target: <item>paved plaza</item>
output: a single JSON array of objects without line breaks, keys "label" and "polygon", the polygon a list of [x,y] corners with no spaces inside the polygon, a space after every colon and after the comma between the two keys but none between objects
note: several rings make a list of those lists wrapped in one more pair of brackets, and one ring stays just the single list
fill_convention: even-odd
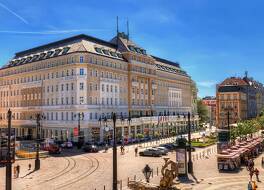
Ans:
[{"label": "paved plaza", "polygon": [[[62,155],[46,158],[41,160],[41,170],[34,172],[28,170],[28,164],[31,163],[34,167],[34,160],[23,160],[17,161],[14,165],[20,164],[21,168],[20,178],[13,179],[13,190],[60,190],[65,190],[75,189],[82,190],[103,190],[105,185],[106,190],[111,190],[112,172],[112,152],[111,148],[107,153],[102,152],[96,153],[85,153],[80,150],[73,149],[75,150],[65,150]],[[212,146],[205,149],[198,149],[194,152],[192,157],[194,161],[194,176],[185,182],[186,189],[201,190],[216,190],[226,188],[229,190],[237,190],[246,189],[249,178],[248,176],[248,172],[244,167],[239,173],[219,173],[217,169],[216,158],[215,156],[216,146]],[[135,157],[134,152],[134,145],[126,147],[126,154],[121,156],[119,148],[118,151],[118,178],[120,181],[119,187],[126,189],[128,179],[144,179],[142,171],[146,163],[155,171],[152,179],[151,177],[151,183],[158,183],[161,176],[160,171],[161,167],[164,162],[163,158],[143,157]],[[256,159],[255,163],[260,171],[260,179],[264,181],[264,177],[262,175],[264,171],[261,165],[261,156]],[[0,174],[1,176],[0,181],[1,189],[4,189],[5,177],[5,168],[0,168]],[[167,157],[169,157],[173,160],[175,160],[175,152],[171,152]],[[263,183],[258,183],[259,189],[264,188]],[[151,143],[142,146],[151,146]]]}]

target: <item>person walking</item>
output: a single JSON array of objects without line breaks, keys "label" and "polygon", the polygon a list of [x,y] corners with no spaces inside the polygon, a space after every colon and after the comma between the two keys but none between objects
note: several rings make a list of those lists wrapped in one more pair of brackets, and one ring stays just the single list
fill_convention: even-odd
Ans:
[{"label": "person walking", "polygon": [[256,179],[259,183],[259,171],[256,167],[254,171],[254,172],[256,176]]},{"label": "person walking", "polygon": [[253,181],[252,190],[257,190],[257,186],[258,187],[255,181]]},{"label": "person walking", "polygon": [[28,170],[31,170],[31,163],[29,163],[28,166]]},{"label": "person walking", "polygon": [[14,175],[13,173],[15,179],[17,176],[17,170],[16,166],[14,166],[13,171]]},{"label": "person walking", "polygon": [[17,173],[17,178],[19,178],[20,170],[20,165],[17,165],[17,169],[16,167]]},{"label": "person walking", "polygon": [[252,181],[252,177],[254,174],[254,170],[252,168],[250,171],[249,169],[250,181]]},{"label": "person walking", "polygon": [[248,186],[248,190],[253,190],[251,181],[249,181]]},{"label": "person walking", "polygon": [[108,144],[106,142],[105,149],[105,154],[108,150]]},{"label": "person walking", "polygon": [[138,151],[138,147],[136,147],[135,150],[135,155],[137,158]]}]

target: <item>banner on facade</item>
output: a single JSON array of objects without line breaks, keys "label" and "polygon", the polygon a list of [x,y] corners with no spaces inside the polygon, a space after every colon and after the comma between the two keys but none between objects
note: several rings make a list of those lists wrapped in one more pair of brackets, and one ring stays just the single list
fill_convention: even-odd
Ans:
[{"label": "banner on facade", "polygon": [[78,136],[79,134],[78,128],[76,127],[74,127],[74,131],[73,132],[74,136]]}]

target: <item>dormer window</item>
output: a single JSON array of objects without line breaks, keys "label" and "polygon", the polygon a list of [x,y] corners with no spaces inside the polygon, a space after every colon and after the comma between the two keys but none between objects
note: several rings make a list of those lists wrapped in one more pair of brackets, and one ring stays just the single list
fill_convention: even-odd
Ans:
[{"label": "dormer window", "polygon": [[105,55],[109,55],[109,51],[104,49],[105,50],[102,50]]},{"label": "dormer window", "polygon": [[102,49],[97,47],[95,47],[95,51],[98,53],[101,53],[102,55]]}]

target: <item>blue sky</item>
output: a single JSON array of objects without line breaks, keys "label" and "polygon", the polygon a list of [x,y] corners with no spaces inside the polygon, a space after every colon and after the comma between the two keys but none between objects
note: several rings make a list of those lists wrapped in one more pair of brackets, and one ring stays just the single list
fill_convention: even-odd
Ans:
[{"label": "blue sky", "polygon": [[192,77],[198,85],[200,97],[215,94],[215,84],[220,82],[228,76],[243,76],[246,70],[257,80],[264,83],[263,69],[264,37],[263,12],[264,1],[260,0],[249,1],[243,0],[154,0],[109,0],[105,1],[91,0],[47,0],[43,1],[29,0],[0,0],[0,65],[4,64],[17,52],[60,39],[82,33],[108,40],[116,34],[116,15],[120,17],[120,30],[126,31],[126,21],[128,17],[130,24],[130,35],[133,41],[146,49],[148,53],[178,62]]}]

